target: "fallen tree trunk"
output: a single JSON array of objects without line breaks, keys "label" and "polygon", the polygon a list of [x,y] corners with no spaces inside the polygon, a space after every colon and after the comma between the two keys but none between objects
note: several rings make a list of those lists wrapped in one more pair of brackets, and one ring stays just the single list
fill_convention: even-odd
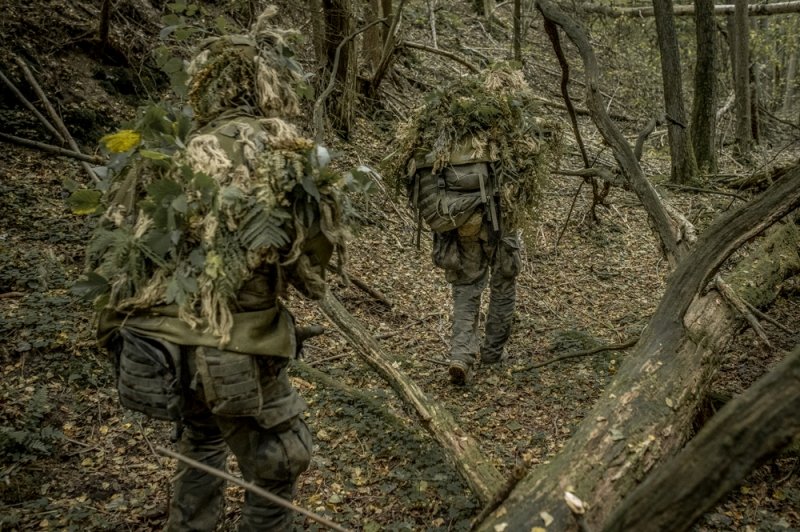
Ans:
[{"label": "fallen tree trunk", "polygon": [[[736,249],[800,205],[800,169],[799,165],[767,192],[739,209],[729,212],[702,235],[693,251],[680,262],[668,281],[664,296],[637,346],[619,370],[618,374],[559,454],[550,462],[531,471],[499,508],[479,526],[481,530],[527,530],[542,525],[544,512],[552,530],[569,530],[575,528],[575,520],[563,499],[565,492],[575,493],[589,509],[584,518],[591,529],[598,529],[608,515],[657,463],[674,453],[686,441],[693,419],[717,364],[716,356],[732,336],[739,319],[715,291],[697,296],[719,267]],[[752,255],[764,264],[757,270],[765,275],[756,279],[750,263],[741,264],[737,271],[725,277],[742,298],[755,305],[773,299],[777,282],[800,268],[798,229],[794,223],[783,224],[777,236],[766,240],[763,248]]]},{"label": "fallen tree trunk", "polygon": [[[654,17],[654,10],[653,6],[632,7],[615,7],[593,4],[582,4],[579,9],[587,13],[598,14],[615,18],[624,17]],[[748,16],[766,16],[778,14],[800,13],[800,1],[790,1],[768,4],[749,4],[748,9]],[[695,9],[693,4],[674,5],[674,16],[693,16]],[[714,10],[714,15],[728,15],[734,12],[734,5],[715,5]]]},{"label": "fallen tree trunk", "polygon": [[656,470],[622,502],[604,526],[606,532],[640,531],[687,530],[703,513],[711,508],[730,490],[740,483],[751,470],[765,457],[782,449],[800,432],[800,347],[798,347],[779,364],[744,393],[723,407],[679,455]]},{"label": "fallen tree trunk", "polygon": [[369,332],[342,305],[329,290],[320,302],[320,307],[329,319],[335,324],[364,360],[387,381],[403,400],[414,408],[421,419],[424,426],[448,455],[472,490],[485,505],[504,485],[501,475],[481,451],[477,442],[462,430],[458,423],[446,409],[428,398],[415,382],[404,374],[395,360],[383,351],[378,343]]}]

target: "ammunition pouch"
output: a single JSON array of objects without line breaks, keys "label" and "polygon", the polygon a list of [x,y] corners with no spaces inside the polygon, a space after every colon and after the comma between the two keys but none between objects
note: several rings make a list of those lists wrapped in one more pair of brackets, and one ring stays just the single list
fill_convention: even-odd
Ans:
[{"label": "ammunition pouch", "polygon": [[257,416],[263,409],[263,397],[259,364],[256,356],[225,351],[209,347],[197,346],[195,353],[197,370],[201,380],[206,401],[212,413],[216,415],[237,417],[242,416]]},{"label": "ammunition pouch", "polygon": [[117,374],[117,386],[121,403],[124,407],[141,412],[158,419],[174,421],[180,420],[183,404],[183,397],[181,381],[181,370],[180,347],[170,342],[156,338],[139,335],[124,327],[119,329],[120,345],[115,354],[115,366]]}]

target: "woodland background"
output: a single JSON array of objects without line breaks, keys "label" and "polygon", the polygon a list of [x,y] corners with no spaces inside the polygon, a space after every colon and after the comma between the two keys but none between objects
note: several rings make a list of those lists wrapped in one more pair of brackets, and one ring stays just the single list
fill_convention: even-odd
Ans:
[{"label": "woodland background", "polygon": [[[306,129],[336,151],[341,169],[370,166],[368,186],[352,198],[356,208],[349,271],[356,283],[335,285],[322,306],[292,296],[289,303],[302,323],[321,323],[328,331],[307,344],[304,361],[292,366],[293,381],[310,404],[307,419],[316,436],[313,464],[300,480],[296,503],[347,527],[362,530],[453,530],[607,529],[800,530],[800,457],[792,439],[800,429],[800,382],[795,355],[785,356],[798,342],[798,239],[795,219],[800,108],[797,96],[798,18],[796,3],[760,4],[743,20],[744,7],[698,21],[684,11],[708,10],[711,3],[654,2],[655,17],[624,2],[556,6],[587,31],[596,70],[570,38],[577,33],[544,2],[446,2],[442,0],[277,1],[279,24],[300,30],[297,53],[317,90],[308,99]],[[76,188],[93,187],[89,169],[102,164],[96,141],[134,117],[136,107],[180,87],[183,63],[196,39],[248,25],[267,3],[255,0],[190,2],[151,0],[3,0],[0,22],[0,202],[0,529],[151,530],[164,526],[174,461],[155,453],[156,446],[169,446],[170,426],[120,409],[105,355],[92,342],[92,306],[69,292],[83,270],[83,248],[95,221],[67,199]],[[538,224],[525,229],[517,317],[505,364],[479,370],[471,387],[448,385],[445,366],[450,314],[449,287],[430,261],[428,238],[416,249],[412,214],[384,168],[398,129],[430,91],[491,62],[517,58],[542,101],[541,114],[563,125],[566,151],[547,186]],[[580,141],[562,97],[562,66],[546,33],[542,10],[558,22]],[[671,458],[695,454],[705,426],[723,446],[685,472]],[[766,409],[723,419],[724,406],[752,396]],[[235,529],[242,490],[230,486],[223,531]],[[780,187],[775,208],[736,210]],[[563,491],[572,491],[590,507],[584,516],[564,503]],[[70,151],[69,158],[20,144],[19,137]],[[668,506],[658,515],[636,512],[653,495]],[[768,237],[754,237],[768,216],[781,221]],[[751,386],[784,358],[784,366],[758,389]],[[713,132],[684,137],[713,119]],[[315,530],[319,526],[298,516],[297,526]],[[693,483],[698,469],[712,486]],[[665,493],[651,480],[664,473]],[[85,165],[73,157],[77,150],[90,156]],[[721,282],[712,277],[721,261]]]}]

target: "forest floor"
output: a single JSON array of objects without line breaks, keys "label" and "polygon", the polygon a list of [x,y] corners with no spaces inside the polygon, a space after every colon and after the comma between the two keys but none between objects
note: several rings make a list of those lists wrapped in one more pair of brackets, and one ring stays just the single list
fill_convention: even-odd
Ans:
[{"label": "forest floor", "polygon": [[[450,287],[431,263],[429,237],[416,249],[411,214],[386,180],[378,179],[372,196],[357,199],[362,218],[350,241],[348,273],[386,296],[391,306],[355,286],[332,281],[334,293],[430,398],[446,406],[501,472],[508,474],[521,462],[533,467],[554,457],[614,375],[627,352],[611,351],[530,368],[557,355],[633,339],[641,333],[661,296],[669,270],[636,196],[614,187],[596,223],[590,217],[591,190],[575,178],[554,176],[547,186],[538,224],[524,233],[523,270],[518,280],[518,306],[506,362],[478,369],[469,387],[450,386],[445,366],[450,324]],[[68,291],[83,269],[83,251],[93,220],[72,215],[65,202],[64,180],[85,181],[82,168],[73,161],[5,144],[0,152],[0,520],[0,529],[150,530],[164,527],[174,462],[155,453],[156,446],[170,446],[171,426],[120,408],[108,363],[92,339],[92,307]],[[346,527],[363,530],[467,530],[482,506],[414,415],[358,355],[313,303],[294,295],[287,302],[301,324],[324,324],[327,333],[307,342],[304,360],[291,367],[292,380],[310,406],[305,416],[315,436],[313,464],[301,477],[295,502]],[[800,458],[786,453],[765,463],[697,524],[697,530],[800,530]],[[75,107],[94,113],[82,136],[85,147],[131,113],[130,101],[107,95],[83,52],[59,53],[32,47],[25,51],[52,69],[42,84],[52,89],[69,80],[59,99],[63,104],[77,85],[85,87]],[[748,327],[742,329],[728,348],[712,389],[723,396],[743,391],[797,343],[798,337],[767,323],[763,324],[774,347],[766,348]],[[668,188],[663,177],[669,166],[667,148],[649,148],[644,165],[662,194],[702,230],[719,214],[742,203],[733,197]],[[340,165],[369,164],[377,167],[394,140],[393,128],[361,115],[350,143],[331,141],[342,154]],[[799,285],[788,280],[768,315],[794,330],[800,322]],[[774,148],[760,147],[748,169],[724,157],[721,174],[745,173],[797,153],[797,144],[777,157],[777,146],[787,145],[775,127]],[[0,98],[0,111],[18,134],[38,135],[36,124],[8,99]],[[234,530],[243,490],[229,486],[223,530]],[[546,97],[557,100],[557,78],[544,76],[536,82],[547,87]],[[475,22],[466,22],[471,37],[491,48]],[[10,16],[0,28],[24,34]],[[577,167],[572,145],[561,165]],[[423,75],[453,66],[427,63]],[[296,525],[314,531],[318,526],[298,516]],[[425,19],[412,27],[424,39]],[[703,188],[723,190],[717,183],[708,181]],[[567,126],[566,116],[553,114]]]}]

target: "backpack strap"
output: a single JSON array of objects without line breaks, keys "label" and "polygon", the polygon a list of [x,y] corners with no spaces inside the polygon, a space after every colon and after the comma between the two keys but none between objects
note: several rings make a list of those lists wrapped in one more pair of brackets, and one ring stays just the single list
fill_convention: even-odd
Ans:
[{"label": "backpack strap", "polygon": [[479,178],[481,193],[481,197],[483,201],[487,206],[492,227],[495,232],[499,231],[498,215],[496,209],[496,204],[494,194],[494,190],[493,181],[490,176],[488,180],[480,173]]}]

